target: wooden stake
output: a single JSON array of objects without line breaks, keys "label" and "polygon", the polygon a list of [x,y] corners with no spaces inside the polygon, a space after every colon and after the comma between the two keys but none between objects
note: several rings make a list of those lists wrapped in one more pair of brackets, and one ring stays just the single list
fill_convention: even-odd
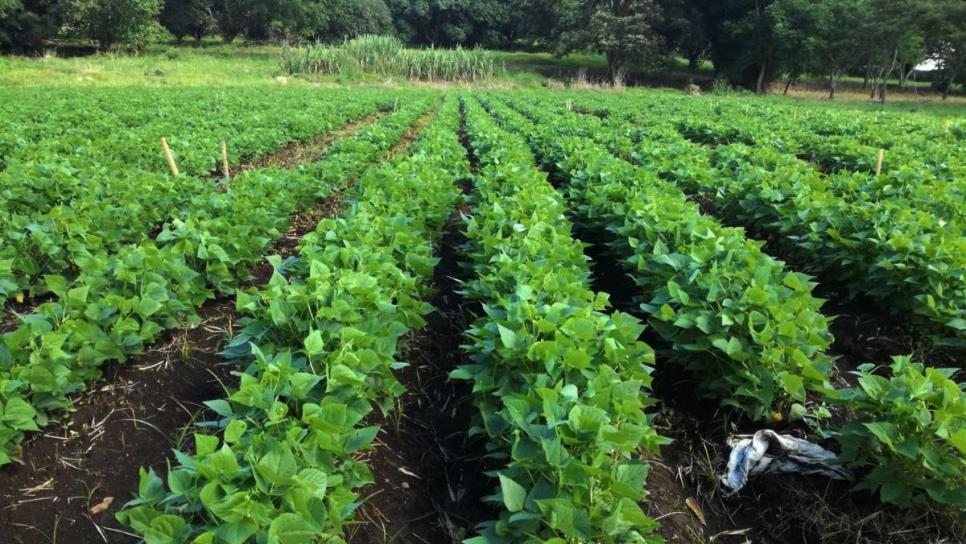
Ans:
[{"label": "wooden stake", "polygon": [[166,160],[170,169],[175,176],[179,176],[179,171],[165,137],[161,137],[161,142],[162,148],[164,152]]},{"label": "wooden stake", "polygon": [[225,180],[230,180],[230,175],[229,166],[227,152],[227,146],[225,141],[221,141],[221,149],[222,159],[223,175]]},{"label": "wooden stake", "polygon": [[568,111],[572,111],[573,107],[572,106],[572,100],[568,99],[566,102],[566,107]]},{"label": "wooden stake", "polygon": [[876,176],[882,175],[881,174],[883,163],[885,150],[880,148],[878,155],[877,161]]}]

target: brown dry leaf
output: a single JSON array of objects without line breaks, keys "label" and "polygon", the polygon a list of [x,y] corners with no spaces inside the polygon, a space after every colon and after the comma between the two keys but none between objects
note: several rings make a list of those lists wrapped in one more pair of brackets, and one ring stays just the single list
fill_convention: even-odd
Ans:
[{"label": "brown dry leaf", "polygon": [[89,509],[91,514],[99,514],[108,510],[113,502],[114,498],[112,497],[105,497],[101,502]]},{"label": "brown dry leaf", "polygon": [[705,515],[699,503],[692,497],[687,497],[686,502],[687,506],[691,509],[698,518],[702,525],[705,526],[707,525]]}]

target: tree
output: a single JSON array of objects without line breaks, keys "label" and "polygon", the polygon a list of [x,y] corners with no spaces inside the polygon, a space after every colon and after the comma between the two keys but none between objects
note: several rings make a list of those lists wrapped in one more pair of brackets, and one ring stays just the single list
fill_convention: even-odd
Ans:
[{"label": "tree", "polygon": [[[828,76],[829,86],[829,99],[834,99],[838,83],[842,75],[857,65],[856,53],[862,46],[863,39],[861,33],[856,30],[862,27],[862,22],[870,17],[871,8],[867,0],[823,0],[815,7],[815,21],[813,45],[814,60],[812,68],[816,73]],[[843,29],[857,29],[854,31],[843,31]]]},{"label": "tree", "polygon": [[866,65],[867,78],[871,83],[871,95],[873,99],[877,94],[880,101],[885,103],[888,80],[902,64],[919,55],[919,62],[923,53],[922,26],[926,4],[923,0],[869,0],[868,15],[864,23],[857,30],[862,38],[862,46],[859,51]]},{"label": "tree", "polygon": [[777,0],[769,8],[773,25],[775,55],[773,60],[787,76],[784,93],[786,94],[792,82],[816,66],[814,62],[816,45],[815,40],[817,29],[817,2],[810,0]]},{"label": "tree", "polygon": [[940,75],[937,85],[942,92],[944,101],[948,96],[954,84],[966,76],[966,3],[962,0],[935,0],[924,20],[924,27],[931,30],[926,37],[926,45],[927,55],[939,63]]},{"label": "tree", "polygon": [[670,52],[680,55],[687,59],[690,70],[696,70],[699,66],[700,61],[707,55],[710,47],[710,42],[707,35],[704,13],[699,2],[695,2],[687,0],[657,0],[662,16],[656,27],[657,32]]},{"label": "tree", "polygon": [[721,69],[731,82],[736,83],[746,88],[753,88],[758,94],[765,94],[768,84],[780,71],[781,65],[777,43],[775,11],[770,8],[772,0],[744,0],[734,3],[735,17],[724,20],[721,34],[724,47],[735,49],[730,53],[718,52],[721,59]]},{"label": "tree", "polygon": [[63,0],[61,6],[66,22],[86,36],[99,42],[101,48],[105,49],[119,43],[136,41],[150,28],[151,23],[156,23],[161,7],[160,0]]},{"label": "tree", "polygon": [[252,0],[250,15],[245,30],[246,38],[260,40],[277,39],[288,42],[317,37],[324,26],[326,18],[326,7],[321,0]]},{"label": "tree", "polygon": [[562,28],[557,41],[557,54],[563,54],[582,49],[590,49],[602,52],[606,56],[609,75],[614,81],[632,64],[645,64],[656,59],[660,40],[654,27],[660,19],[660,11],[653,0],[568,0],[563,3]]},{"label": "tree", "polygon": [[383,0],[325,0],[325,11],[328,15],[322,27],[318,29],[321,38],[331,41],[338,41],[352,38],[366,34],[390,34],[394,32],[392,14]]},{"label": "tree", "polygon": [[252,15],[254,0],[211,0],[211,10],[219,34],[225,43],[230,43],[239,35],[245,32],[252,24]]},{"label": "tree", "polygon": [[186,36],[190,36],[200,43],[205,33],[214,26],[214,22],[209,0],[165,0],[160,16],[160,23],[180,41]]},{"label": "tree", "polygon": [[54,0],[0,0],[0,52],[30,53],[38,50],[43,46],[43,41],[51,36],[54,32],[53,18],[55,9]]},{"label": "tree", "polygon": [[538,9],[544,3],[553,4],[552,0],[387,0],[397,32],[402,39],[410,43],[450,47],[454,45],[500,47],[509,47],[516,39],[525,35],[528,23],[533,21],[528,4]]}]

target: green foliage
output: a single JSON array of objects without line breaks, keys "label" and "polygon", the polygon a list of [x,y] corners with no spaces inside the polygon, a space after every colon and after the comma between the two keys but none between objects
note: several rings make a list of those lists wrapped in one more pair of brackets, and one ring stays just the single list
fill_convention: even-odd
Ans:
[{"label": "green foliage", "polygon": [[653,62],[659,44],[653,27],[660,19],[660,10],[653,0],[581,0],[564,3],[557,47],[558,54],[577,50],[590,49],[604,53],[607,59],[610,76],[617,81],[631,64],[644,65]]},{"label": "green foliage", "polygon": [[[0,352],[0,402],[23,398],[37,410],[36,422],[45,425],[47,412],[67,407],[67,396],[100,376],[99,367],[107,361],[122,361],[157,339],[161,332],[195,319],[195,308],[219,292],[230,293],[262,257],[272,240],[280,237],[292,212],[312,205],[318,197],[339,189],[379,158],[399,139],[408,127],[430,104],[427,96],[410,101],[396,113],[359,132],[351,139],[337,141],[327,150],[325,160],[290,171],[274,169],[246,173],[233,179],[230,186],[221,191],[209,181],[195,180],[198,193],[164,223],[155,237],[119,247],[115,252],[98,251],[77,259],[80,274],[70,279],[62,275],[48,275],[43,278],[52,298],[21,318],[17,328],[4,334]],[[341,101],[327,122],[336,123],[392,103],[395,95],[377,93],[356,97],[355,102]],[[22,432],[5,431],[2,451],[12,452],[23,437]]]},{"label": "green foliage", "polygon": [[213,28],[215,23],[211,10],[209,0],[165,0],[160,15],[160,23],[180,41],[184,36],[189,36],[200,42],[206,32]]},{"label": "green foliage", "polygon": [[382,36],[361,36],[337,46],[317,45],[283,49],[281,61],[283,71],[290,74],[325,74],[348,75],[359,73],[401,77],[412,80],[437,81],[460,81],[469,82],[483,80],[496,76],[500,69],[494,57],[490,52],[478,49],[406,49],[397,38]]},{"label": "green foliage", "polygon": [[145,46],[153,25],[157,25],[157,19],[162,7],[161,0],[61,0],[61,7],[66,22],[79,30],[86,36],[98,41],[102,49],[106,49],[116,44],[129,44],[139,48]]},{"label": "green foliage", "polygon": [[527,25],[537,14],[534,5],[539,3],[532,0],[387,0],[397,33],[408,43],[430,46],[444,47],[467,46],[506,47],[512,45],[515,38],[527,33]]},{"label": "green foliage", "polygon": [[951,379],[955,371],[924,367],[906,357],[896,357],[888,368],[889,377],[883,377],[873,365],[862,365],[855,374],[858,386],[838,391],[831,401],[846,406],[854,415],[853,419],[841,427],[827,429],[824,434],[835,439],[842,448],[841,461],[852,467],[869,470],[855,489],[877,491],[882,501],[905,507],[925,503],[927,499],[966,511],[966,384],[958,384]]},{"label": "green foliage", "polygon": [[[375,108],[374,101],[352,101],[348,104],[316,100],[314,94],[303,91],[285,92],[268,97],[259,90],[237,91],[221,96],[191,89],[175,91],[114,90],[78,98],[77,92],[11,91],[0,131],[18,136],[7,140],[3,161],[0,234],[6,242],[0,252],[0,261],[10,261],[0,269],[0,303],[22,292],[37,296],[46,292],[44,274],[76,275],[75,262],[87,263],[128,244],[144,242],[168,220],[185,217],[182,211],[217,194],[217,188],[202,177],[218,169],[219,142],[229,133],[229,159],[233,163],[269,153],[293,141],[308,139]],[[169,175],[156,137],[166,134],[180,170],[193,177],[176,178]],[[246,112],[246,114],[210,116],[213,109]],[[76,123],[78,107],[88,112],[84,124]],[[131,123],[130,130],[117,130],[118,123]],[[191,123],[197,128],[186,132],[182,123]],[[52,107],[51,97],[65,98]],[[202,211],[194,208],[196,219]]]},{"label": "green foliage", "polygon": [[269,284],[254,292],[238,294],[238,308],[250,317],[226,353],[247,367],[238,388],[230,391],[227,399],[206,403],[219,417],[210,424],[221,436],[197,432],[194,455],[176,452],[178,466],[168,473],[167,486],[151,472],[143,472],[139,494],[117,518],[149,541],[159,530],[174,542],[228,543],[249,540],[271,542],[341,542],[345,522],[360,504],[355,490],[373,481],[367,464],[357,460],[358,452],[370,446],[379,429],[363,423],[376,406],[386,413],[404,389],[392,372],[407,365],[398,360],[400,337],[423,324],[422,316],[432,309],[420,299],[428,294],[426,283],[436,263],[431,245],[460,197],[456,182],[470,169],[456,135],[458,113],[456,100],[450,98],[411,157],[397,159],[362,176],[356,189],[356,201],[342,217],[323,220],[302,242],[298,263],[284,267],[280,259],[274,259],[275,273]]},{"label": "green foliage", "polygon": [[[677,98],[638,105],[639,111],[615,104],[608,127],[593,132],[594,137],[606,142],[610,150],[711,201],[733,221],[774,236],[812,272],[838,281],[852,294],[869,296],[902,319],[911,321],[940,342],[962,344],[966,335],[966,239],[962,235],[966,219],[961,203],[966,193],[966,165],[954,150],[960,137],[950,124],[935,120],[918,124],[903,116],[880,116],[857,128],[853,114],[806,113],[804,109],[754,107],[756,115],[749,118],[749,105],[686,101]],[[878,147],[889,147],[882,175],[875,176]],[[797,157],[811,158],[831,172],[827,174]]]},{"label": "green foliage", "polygon": [[657,525],[637,505],[646,498],[644,484],[649,468],[638,452],[656,454],[664,441],[651,426],[643,410],[652,402],[647,396],[654,353],[638,339],[643,327],[633,317],[617,312],[607,314],[607,297],[587,289],[588,267],[580,243],[572,238],[561,198],[533,164],[533,158],[521,139],[498,128],[473,101],[465,101],[467,132],[481,168],[475,179],[477,191],[467,229],[467,252],[477,277],[466,285],[467,296],[483,301],[485,312],[469,329],[467,350],[473,362],[454,371],[452,378],[472,380],[481,422],[470,432],[487,434],[491,456],[505,466],[492,475],[500,481],[497,493],[490,499],[500,506],[500,519],[482,524],[480,535],[467,541],[473,543],[593,541],[607,543],[660,541],[654,534]]},{"label": "green foliage", "polygon": [[43,44],[43,40],[47,38],[54,33],[54,14],[56,6],[55,0],[0,0],[0,52],[29,53],[39,50]]},{"label": "green foliage", "polygon": [[824,352],[832,342],[826,319],[820,312],[821,301],[810,295],[814,285],[806,276],[785,270],[784,265],[761,252],[760,245],[747,239],[741,230],[724,227],[706,215],[677,188],[618,158],[582,136],[606,133],[595,117],[580,117],[567,113],[553,114],[554,106],[537,103],[527,106],[519,99],[512,102],[539,121],[533,124],[506,108],[490,103],[502,121],[530,137],[535,150],[569,181],[565,189],[578,215],[595,231],[609,233],[612,251],[624,264],[642,290],[640,300],[653,328],[676,347],[675,357],[700,380],[702,393],[759,420],[769,420],[775,410],[787,410],[793,402],[805,403],[807,390],[824,391],[832,361]]}]

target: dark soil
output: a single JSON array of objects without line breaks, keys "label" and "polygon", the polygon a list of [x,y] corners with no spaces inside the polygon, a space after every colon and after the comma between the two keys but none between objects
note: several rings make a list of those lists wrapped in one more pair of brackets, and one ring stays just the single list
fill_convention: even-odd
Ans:
[{"label": "dark soil", "polygon": [[[458,290],[468,274],[459,264],[459,250],[466,240],[462,230],[462,216],[471,214],[464,204],[449,217],[436,253],[440,260],[434,271],[432,284],[436,292],[430,302],[437,310],[427,317],[427,326],[407,338],[405,360],[411,365],[396,374],[408,391],[399,400],[396,410],[387,417],[374,417],[372,423],[382,425],[375,449],[366,457],[374,474],[374,489],[359,511],[359,522],[349,529],[349,544],[403,543],[457,543],[470,536],[475,524],[496,515],[481,499],[492,491],[493,483],[485,474],[485,444],[481,438],[469,438],[467,432],[476,412],[470,383],[449,381],[447,374],[467,361],[461,347],[465,331],[480,310],[478,303],[465,300]],[[476,171],[477,162],[467,144],[465,129],[459,136],[468,150],[472,171]],[[466,180],[459,182],[464,194],[472,192],[472,185]]]},{"label": "dark soil", "polygon": [[[136,492],[140,467],[153,468],[160,474],[165,474],[167,453],[174,448],[182,448],[190,435],[190,423],[204,417],[203,401],[224,397],[223,385],[235,381],[228,369],[219,365],[218,352],[234,321],[233,301],[223,301],[201,308],[201,324],[180,331],[170,339],[123,365],[114,365],[106,372],[104,385],[74,400],[72,413],[63,424],[33,437],[23,445],[23,465],[12,464],[0,470],[0,526],[5,527],[3,541],[20,544],[47,542],[94,543],[103,542],[135,542],[139,539],[128,536],[113,517]],[[91,509],[100,503],[108,506],[103,512],[92,514]]]},{"label": "dark soil", "polygon": [[[955,515],[925,508],[903,509],[883,504],[872,494],[850,492],[851,484],[819,477],[767,476],[754,479],[740,493],[726,497],[718,485],[718,477],[724,472],[730,448],[726,442],[731,435],[755,432],[759,427],[719,409],[715,403],[694,397],[694,380],[672,362],[676,355],[661,338],[647,330],[642,338],[658,352],[653,390],[662,407],[654,422],[656,429],[674,442],[662,448],[660,459],[650,459],[652,469],[647,482],[649,515],[661,522],[660,532],[668,543],[751,542],[770,544],[909,544],[921,542],[966,543],[963,526],[956,526]],[[578,230],[578,236],[589,244],[586,252],[593,262],[593,288],[610,294],[615,307],[643,316],[634,303],[640,291],[595,234]],[[904,350],[902,344],[881,341],[876,335],[888,337],[888,326],[876,318],[850,314],[843,327],[835,332],[839,338],[833,351],[852,345],[875,361]],[[798,424],[775,424],[774,431],[805,437],[809,432]]]},{"label": "dark soil", "polygon": [[[218,353],[231,334],[235,318],[233,300],[225,299],[206,303],[199,310],[200,324],[168,334],[154,347],[123,365],[110,365],[104,372],[103,387],[86,391],[73,401],[72,411],[63,423],[25,441],[20,457],[26,462],[0,468],[0,526],[7,528],[0,542],[22,544],[46,542],[95,543],[139,542],[139,538],[127,533],[113,517],[137,492],[139,468],[153,468],[163,478],[166,472],[170,449],[191,449],[191,425],[205,418],[204,401],[225,397],[225,385],[235,384],[234,373],[222,365]],[[292,216],[291,227],[268,253],[287,257],[296,253],[299,239],[312,230],[321,219],[340,212],[344,193],[320,200],[315,207]],[[272,266],[264,262],[257,266],[243,288],[265,283],[272,275]],[[325,137],[329,143],[376,119],[376,114]]]},{"label": "dark soil", "polygon": [[396,374],[408,390],[383,425],[377,440],[377,448],[367,457],[375,476],[375,490],[360,510],[361,523],[350,529],[350,544],[361,544],[398,542],[457,543],[472,535],[472,527],[492,514],[481,498],[491,492],[492,483],[481,470],[485,450],[483,440],[467,437],[468,423],[475,413],[470,384],[448,380],[448,372],[467,362],[460,347],[467,329],[477,310],[458,293],[463,273],[457,259],[457,252],[464,240],[458,211],[450,219],[438,249],[441,261],[434,271],[433,285],[437,292],[431,301],[437,311],[427,317],[427,326],[407,340],[405,360],[412,365]]},{"label": "dark soil", "polygon": [[[248,171],[272,167],[286,169],[292,169],[301,164],[315,162],[321,159],[326,151],[335,140],[350,136],[363,127],[373,123],[387,113],[383,111],[377,111],[357,120],[349,122],[338,130],[319,135],[311,140],[293,142],[271,154],[244,160],[239,164],[229,166],[230,174],[235,177],[240,173]],[[209,174],[209,179],[223,179],[223,173],[220,169]]]},{"label": "dark soil", "polygon": [[435,117],[438,111],[438,104],[416,120],[410,128],[404,133],[399,142],[394,145],[386,155],[386,160],[391,159],[407,151],[414,141],[419,137],[422,132],[432,121]]}]

